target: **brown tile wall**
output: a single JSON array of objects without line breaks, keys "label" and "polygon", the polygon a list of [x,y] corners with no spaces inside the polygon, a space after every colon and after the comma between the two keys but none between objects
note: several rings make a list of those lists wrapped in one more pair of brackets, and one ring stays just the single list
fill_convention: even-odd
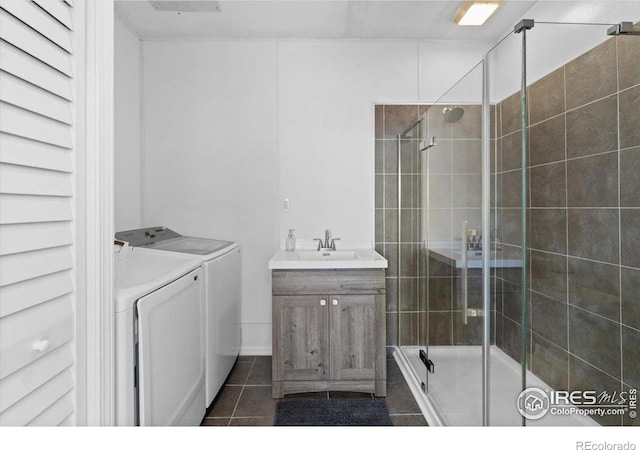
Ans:
[{"label": "brown tile wall", "polygon": [[420,214],[420,169],[418,164],[417,139],[412,136],[402,140],[400,147],[400,162],[398,158],[398,144],[397,135],[413,123],[427,107],[419,105],[376,105],[375,110],[376,136],[375,145],[375,231],[376,250],[389,260],[389,267],[387,271],[387,346],[404,345],[417,345],[422,328],[421,313],[423,309],[418,291],[425,286],[420,281],[419,240]]},{"label": "brown tile wall", "polygon": [[[640,388],[640,224],[640,58],[640,37],[630,36],[610,39],[529,86],[528,186],[527,211],[529,234],[527,364],[534,373],[555,389],[590,389],[616,391]],[[521,134],[519,123],[519,92],[499,103],[497,186],[497,221],[505,247],[520,248],[520,182],[519,158]],[[521,355],[521,273],[517,268],[497,271],[499,290],[495,328],[497,344],[518,361]],[[602,424],[621,425],[623,419],[618,417],[599,419]]]}]

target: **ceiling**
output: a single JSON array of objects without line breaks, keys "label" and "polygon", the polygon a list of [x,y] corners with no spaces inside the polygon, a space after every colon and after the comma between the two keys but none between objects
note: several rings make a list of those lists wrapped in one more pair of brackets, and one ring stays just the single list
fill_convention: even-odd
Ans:
[{"label": "ceiling", "polygon": [[481,27],[461,27],[451,21],[463,1],[418,1],[384,0],[368,1],[305,0],[287,1],[251,0],[218,1],[221,12],[178,12],[157,11],[148,1],[138,0],[116,1],[116,15],[143,39],[199,38],[216,39],[396,39],[494,42],[507,32],[537,2],[533,1],[505,1],[491,19]]}]

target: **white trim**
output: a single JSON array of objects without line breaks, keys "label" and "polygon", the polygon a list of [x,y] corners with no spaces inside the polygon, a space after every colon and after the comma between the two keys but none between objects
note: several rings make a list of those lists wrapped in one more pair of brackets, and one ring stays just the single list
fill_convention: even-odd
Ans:
[{"label": "white trim", "polygon": [[85,302],[86,310],[78,309],[78,328],[78,359],[85,372],[78,370],[78,382],[82,378],[87,382],[78,383],[86,388],[77,397],[87,406],[79,409],[84,411],[83,417],[78,416],[77,423],[93,426],[114,424],[114,385],[113,306],[113,264],[112,260],[114,228],[113,194],[114,190],[113,147],[113,87],[114,5],[113,0],[103,0],[96,2],[84,2],[80,14],[84,13],[85,21],[81,26],[80,39],[86,37],[86,43],[84,64],[78,64],[77,72],[84,70],[86,93],[85,102],[85,139],[80,144],[84,153],[83,167],[79,169],[85,173],[78,181],[78,192],[83,192],[79,213],[84,212],[79,229],[79,251],[84,250],[80,257],[84,262],[84,266],[79,272],[79,281],[84,276],[84,284],[78,292],[78,303]]},{"label": "white trim", "polygon": [[257,346],[255,347],[241,347],[239,354],[241,356],[272,356],[272,351],[271,347],[263,346]]},{"label": "white trim", "polygon": [[393,355],[410,389],[413,396],[429,426],[444,426],[444,424],[433,406],[421,389],[420,380],[417,379],[412,370],[409,363],[404,354],[398,347],[394,347]]},{"label": "white trim", "polygon": [[139,64],[139,85],[138,89],[139,99],[139,114],[138,118],[139,136],[139,149],[138,153],[139,165],[139,194],[140,198],[139,205],[139,227],[145,227],[144,214],[144,206],[145,198],[144,193],[146,166],[146,139],[145,116],[145,99],[144,95],[145,91],[144,76],[144,43],[139,37],[139,56],[138,60]]}]

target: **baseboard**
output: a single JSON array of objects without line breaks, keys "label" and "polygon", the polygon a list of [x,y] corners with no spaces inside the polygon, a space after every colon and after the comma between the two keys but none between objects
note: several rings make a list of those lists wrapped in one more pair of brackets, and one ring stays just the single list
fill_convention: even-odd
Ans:
[{"label": "baseboard", "polygon": [[267,347],[241,347],[239,354],[242,356],[272,356],[272,351],[271,346]]},{"label": "baseboard", "polygon": [[271,334],[272,330],[272,326],[270,322],[243,322],[240,324],[241,328],[240,355],[245,356],[262,356],[271,355],[272,338]]}]

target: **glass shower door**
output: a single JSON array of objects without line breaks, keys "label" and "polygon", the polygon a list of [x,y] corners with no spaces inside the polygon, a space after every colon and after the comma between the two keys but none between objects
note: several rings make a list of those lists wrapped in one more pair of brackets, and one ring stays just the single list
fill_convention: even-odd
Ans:
[{"label": "glass shower door", "polygon": [[[422,361],[426,354],[424,350],[425,335],[424,322],[424,304],[421,300],[421,293],[424,289],[422,247],[422,179],[420,171],[419,135],[421,119],[413,121],[397,138],[398,158],[398,208],[397,212],[398,272],[398,298],[400,314],[399,329],[399,342],[422,388],[426,389],[426,372]],[[415,106],[416,117],[425,107]]]},{"label": "glass shower door", "polygon": [[425,211],[425,239],[427,327],[426,353],[429,364],[425,367],[427,382],[427,394],[438,410],[443,423],[447,425],[483,425],[482,366],[483,319],[482,236],[482,64],[478,64],[428,110],[422,129],[425,137],[421,144],[423,179],[426,186],[423,207]]},{"label": "glass shower door", "polygon": [[[636,223],[629,186],[638,180],[629,176],[637,147],[632,128],[637,81],[629,71],[639,37],[627,36],[607,39],[605,25],[535,23],[523,21],[488,52],[484,59],[433,104],[398,139],[400,154],[398,230],[399,316],[412,320],[400,320],[399,347],[420,380],[435,418],[431,424],[516,426],[527,425],[587,425],[595,423],[587,416],[524,418],[521,392],[527,387],[562,390],[593,387],[593,373],[609,374],[595,384],[600,391],[613,391],[625,383],[625,337],[614,330],[629,332],[620,321],[621,290],[632,268],[622,262],[635,264],[626,249],[631,245],[629,227]],[[550,47],[562,50],[564,39],[549,41],[548,36],[553,29],[568,42],[580,38],[586,53],[550,52]],[[624,417],[592,417],[602,424],[626,424]],[[582,77],[585,69],[601,78]]]}]

